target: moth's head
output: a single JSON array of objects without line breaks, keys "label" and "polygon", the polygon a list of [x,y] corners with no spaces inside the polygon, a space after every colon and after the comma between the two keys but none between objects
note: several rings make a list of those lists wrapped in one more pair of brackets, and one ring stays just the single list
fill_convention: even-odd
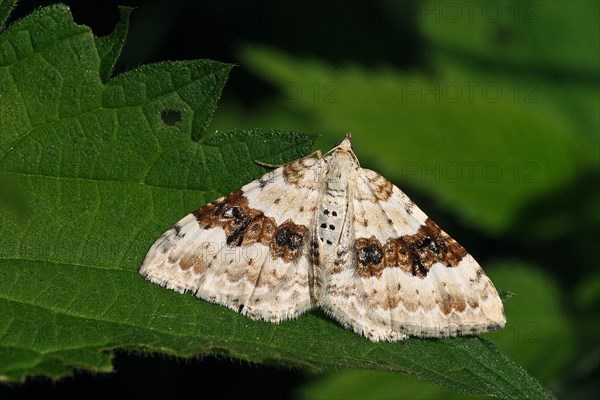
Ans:
[{"label": "moth's head", "polygon": [[347,133],[345,137],[341,143],[330,151],[331,155],[338,159],[345,158],[351,159],[353,163],[359,164],[358,160],[352,148],[351,141],[351,133]]},{"label": "moth's head", "polygon": [[351,138],[351,133],[349,132],[347,132],[343,141],[336,147],[342,150],[347,150],[352,151]]}]

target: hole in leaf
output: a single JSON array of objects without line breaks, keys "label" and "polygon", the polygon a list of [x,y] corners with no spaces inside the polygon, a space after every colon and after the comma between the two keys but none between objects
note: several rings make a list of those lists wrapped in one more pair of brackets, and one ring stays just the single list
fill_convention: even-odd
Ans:
[{"label": "hole in leaf", "polygon": [[160,114],[160,119],[162,123],[168,126],[174,126],[178,124],[182,119],[182,115],[179,111],[167,109],[168,110],[163,110]]}]

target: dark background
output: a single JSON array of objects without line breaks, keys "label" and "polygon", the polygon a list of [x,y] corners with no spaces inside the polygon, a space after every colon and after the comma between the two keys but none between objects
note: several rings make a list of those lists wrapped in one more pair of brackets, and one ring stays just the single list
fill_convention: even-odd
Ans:
[{"label": "dark background", "polygon": [[[95,35],[102,36],[111,33],[119,19],[118,5],[136,7],[132,15],[128,38],[119,61],[115,68],[115,75],[143,64],[168,60],[186,60],[204,58],[230,63],[238,63],[236,54],[240,45],[248,43],[261,43],[284,49],[294,54],[315,56],[334,63],[352,60],[365,65],[387,64],[402,67],[420,64],[420,38],[415,28],[416,1],[401,1],[404,21],[388,20],[386,9],[379,1],[365,2],[341,0],[324,2],[316,1],[286,1],[264,0],[250,2],[230,0],[218,1],[192,1],[178,0],[166,2],[157,0],[143,1],[98,1],[61,1],[71,7],[75,22],[89,26]],[[268,86],[243,69],[238,67],[229,79],[223,96],[249,104],[260,102],[260,94],[268,95]],[[18,3],[8,22],[21,18],[37,8],[57,3],[53,1],[26,0]]]}]

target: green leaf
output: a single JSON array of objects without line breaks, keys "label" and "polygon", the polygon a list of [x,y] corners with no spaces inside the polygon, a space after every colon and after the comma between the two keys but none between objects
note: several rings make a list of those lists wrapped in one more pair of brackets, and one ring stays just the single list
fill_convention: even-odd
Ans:
[{"label": "green leaf", "polygon": [[[407,365],[414,365],[419,364],[418,372],[410,374],[424,381],[433,382],[452,389],[480,395],[492,395],[502,398],[546,398],[552,396],[531,380],[523,381],[519,373],[513,374],[506,374],[502,367],[506,356],[487,340],[479,339],[460,338],[446,341],[438,341],[425,343],[422,348],[420,341],[411,339],[404,345],[411,348],[403,350],[404,356],[403,363]],[[389,379],[394,380],[395,376],[385,374]],[[340,393],[338,397],[345,397],[346,393]],[[437,393],[448,393],[438,389]],[[443,355],[443,360],[438,359]]]},{"label": "green leaf", "polygon": [[102,81],[106,83],[110,78],[111,73],[120,55],[128,33],[129,25],[129,19],[132,9],[128,7],[119,7],[120,20],[111,34],[103,37],[94,37],[96,43],[96,47],[101,60],[100,73]]},{"label": "green leaf", "polygon": [[569,120],[557,111],[554,103],[523,101],[524,94],[511,89],[510,81],[499,80],[470,82],[467,78],[432,79],[421,73],[400,73],[389,69],[369,70],[354,66],[336,67],[317,61],[308,61],[288,56],[276,51],[254,46],[243,52],[241,59],[259,75],[277,84],[285,95],[285,106],[314,120],[313,129],[320,129],[327,140],[325,148],[340,140],[343,132],[352,131],[357,154],[363,163],[371,166],[396,183],[403,183],[430,194],[473,225],[497,234],[507,231],[524,206],[546,194],[565,185],[591,163],[589,141],[580,141]]},{"label": "green leaf", "polygon": [[[122,43],[123,32],[104,38],[102,51],[88,28],[74,24],[67,7],[57,6],[39,10],[18,22],[0,36],[0,80],[4,95],[0,96],[0,164],[2,175],[2,200],[0,212],[0,290],[1,314],[0,373],[3,380],[16,380],[35,373],[59,378],[75,367],[101,371],[111,371],[110,355],[103,350],[124,347],[163,349],[171,345],[171,354],[193,354],[192,350],[166,339],[159,345],[153,329],[170,319],[161,306],[150,307],[156,290],[162,297],[168,292],[143,280],[136,272],[149,245],[165,228],[194,208],[236,188],[265,171],[253,161],[284,162],[308,153],[313,141],[305,135],[249,130],[210,136],[204,134],[231,66],[207,60],[147,65],[102,84],[101,75],[107,76]],[[171,127],[161,121],[161,113],[168,109],[181,113],[181,122]],[[159,336],[170,337],[168,330]],[[173,297],[177,304],[183,298]]]},{"label": "green leaf", "polygon": [[[74,368],[105,372],[112,370],[111,353],[118,349],[159,353],[183,357],[209,353],[226,355],[254,362],[285,364],[319,370],[329,367],[367,368],[408,373],[427,381],[473,393],[492,394],[503,398],[550,397],[545,389],[487,339],[468,337],[449,340],[410,340],[399,343],[373,343],[345,329],[317,312],[277,325],[248,319],[228,309],[162,288],[143,279],[137,271],[148,248],[167,227],[193,209],[244,184],[266,170],[253,161],[282,163],[309,153],[314,138],[304,134],[252,129],[210,135],[206,130],[231,66],[207,60],[147,65],[103,83],[108,66],[88,28],[74,24],[66,6],[54,6],[36,11],[0,35],[0,132],[0,164],[3,180],[22,202],[0,202],[0,360],[0,380],[20,380],[29,375],[65,376]],[[165,110],[181,114],[178,123],[165,122]]]},{"label": "green leaf", "polygon": [[10,14],[16,3],[16,0],[0,0],[0,32],[4,29],[4,25]]},{"label": "green leaf", "polygon": [[[495,341],[501,349],[513,357],[532,374],[543,382],[550,383],[558,377],[568,373],[572,366],[572,358],[575,348],[574,326],[561,308],[562,299],[555,282],[536,267],[522,263],[512,262],[497,262],[486,267],[486,272],[498,287],[510,288],[516,292],[505,305],[507,324],[505,328],[487,336]],[[420,382],[413,379],[400,377],[394,374],[354,371],[344,371],[326,375],[305,389],[302,397],[309,399],[342,398],[347,399],[400,399],[407,398],[434,399],[463,398],[452,391]]]}]

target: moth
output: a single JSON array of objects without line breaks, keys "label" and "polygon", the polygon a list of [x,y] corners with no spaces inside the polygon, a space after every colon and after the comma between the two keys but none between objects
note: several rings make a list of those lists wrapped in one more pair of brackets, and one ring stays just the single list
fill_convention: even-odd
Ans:
[{"label": "moth", "polygon": [[376,172],[361,167],[351,145],[349,133],[342,142],[324,155],[319,152],[278,167],[241,188],[198,209],[183,218],[161,236],[150,248],[140,269],[141,275],[153,282],[179,292],[191,292],[202,299],[225,306],[250,318],[277,323],[294,318],[311,309],[318,307],[345,327],[374,341],[396,341],[410,337],[447,337],[493,331],[506,325],[503,305],[493,284],[480,266],[467,251],[430,219],[397,187]]}]

